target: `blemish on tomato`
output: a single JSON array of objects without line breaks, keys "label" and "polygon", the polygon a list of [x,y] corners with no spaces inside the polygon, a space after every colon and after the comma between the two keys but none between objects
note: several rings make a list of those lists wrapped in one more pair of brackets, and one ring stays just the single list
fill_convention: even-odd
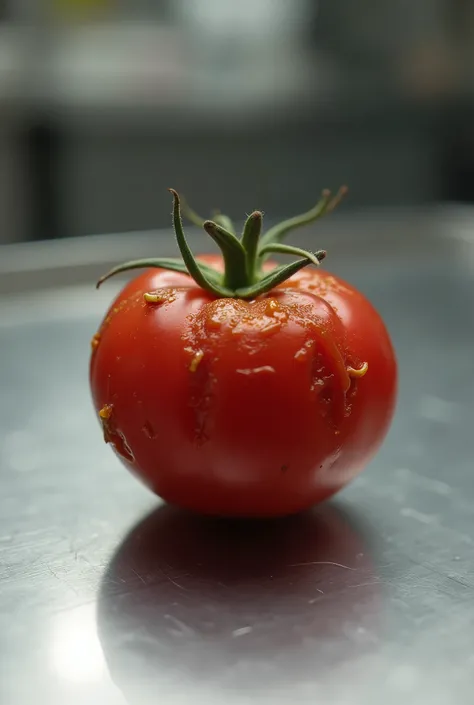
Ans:
[{"label": "blemish on tomato", "polygon": [[344,420],[346,412],[346,402],[347,398],[346,379],[350,387],[350,381],[345,372],[345,367],[341,368],[345,375],[341,375],[339,360],[333,353],[332,346],[327,350],[324,345],[314,352],[310,373],[310,392],[315,395],[318,411],[334,429]]},{"label": "blemish on tomato", "polygon": [[274,298],[270,298],[266,300],[265,310],[265,314],[268,316],[272,316],[274,312],[279,311],[280,307],[279,303]]},{"label": "blemish on tomato", "polygon": [[220,328],[222,323],[221,319],[217,316],[211,316],[209,319],[207,324],[209,328],[213,328],[216,329]]},{"label": "blemish on tomato", "polygon": [[324,386],[325,382],[328,378],[325,368],[321,353],[317,352],[314,356],[312,362],[311,368],[310,387],[310,391],[314,391],[318,388]]},{"label": "blemish on tomato", "polygon": [[109,420],[112,414],[113,410],[113,405],[111,404],[106,404],[100,409],[99,414],[100,418],[106,421]]},{"label": "blemish on tomato", "polygon": [[265,315],[270,318],[276,319],[278,322],[283,323],[288,320],[288,314],[286,310],[283,310],[281,304],[275,299],[271,298],[266,300],[266,303],[264,311]]},{"label": "blemish on tomato", "polygon": [[282,286],[286,289],[292,289],[305,291],[309,291],[317,296],[324,297],[329,293],[333,292],[348,295],[353,295],[353,291],[345,286],[334,277],[330,275],[322,277],[319,273],[312,270],[302,270],[289,280],[285,281]]},{"label": "blemish on tomato", "polygon": [[123,299],[118,305],[111,309],[103,322],[102,327],[103,328],[107,327],[111,323],[113,316],[124,310],[130,303],[130,299]]},{"label": "blemish on tomato", "polygon": [[147,438],[151,440],[155,439],[157,436],[157,434],[150,421],[147,420],[143,426],[142,431]]},{"label": "blemish on tomato", "polygon": [[268,323],[262,327],[260,332],[263,334],[268,335],[271,333],[275,332],[281,328],[281,322],[277,320],[269,323]]},{"label": "blemish on tomato", "polygon": [[257,374],[268,373],[272,374],[275,373],[275,368],[269,365],[257,367],[254,368],[236,369],[237,373],[247,376]]},{"label": "blemish on tomato", "polygon": [[176,294],[173,290],[163,289],[159,289],[154,291],[144,293],[143,298],[146,303],[156,304],[160,305],[166,303],[173,303],[176,299]]},{"label": "blemish on tomato", "polygon": [[315,345],[315,340],[307,340],[304,344],[294,355],[294,359],[301,362],[307,358],[308,354]]},{"label": "blemish on tomato", "polygon": [[201,349],[196,350],[190,347],[183,349],[192,355],[192,359],[191,360],[188,368],[190,372],[196,372],[196,371],[204,356],[204,351]]},{"label": "blemish on tomato", "polygon": [[105,404],[99,411],[99,417],[101,421],[103,432],[105,442],[113,445],[119,455],[120,455],[129,462],[134,462],[134,457],[132,451],[123,433],[116,428],[113,419],[113,404]]},{"label": "blemish on tomato", "polygon": [[92,350],[96,350],[99,345],[101,337],[101,333],[97,333],[92,337],[91,342],[91,346]]},{"label": "blemish on tomato", "polygon": [[143,297],[144,301],[148,303],[160,304],[165,302],[164,301],[166,300],[164,296],[160,294],[156,293],[148,292],[144,292]]},{"label": "blemish on tomato", "polygon": [[361,367],[357,369],[350,366],[346,367],[346,371],[349,377],[352,378],[356,378],[356,379],[364,377],[368,370],[368,363],[364,362]]},{"label": "blemish on tomato", "polygon": [[114,440],[113,443],[117,452],[123,457],[127,460],[133,462],[135,459],[131,449],[123,433],[117,430],[117,436]]},{"label": "blemish on tomato", "polygon": [[213,400],[216,378],[212,371],[212,361],[209,355],[203,355],[200,363],[194,373],[189,376],[190,393],[189,400],[189,405],[192,411],[194,421],[193,426],[193,441],[199,448],[209,440],[212,430],[212,418],[211,411],[213,407]]},{"label": "blemish on tomato", "polygon": [[241,305],[237,305],[237,302],[233,302],[231,306],[226,300],[213,302],[210,308],[210,314],[207,318],[205,324],[207,328],[218,330],[222,329],[225,326],[233,329],[241,319],[239,315],[239,309],[245,310]]}]

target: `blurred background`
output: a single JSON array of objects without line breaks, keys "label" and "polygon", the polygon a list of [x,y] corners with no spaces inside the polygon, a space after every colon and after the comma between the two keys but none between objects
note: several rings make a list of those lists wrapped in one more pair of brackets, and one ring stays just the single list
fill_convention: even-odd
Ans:
[{"label": "blurred background", "polygon": [[206,213],[216,205],[238,218],[255,208],[263,209],[274,219],[309,207],[323,187],[349,183],[351,195],[346,208],[424,205],[438,201],[474,201],[474,3],[470,0],[251,0],[231,1],[195,0],[0,0],[0,243],[167,227],[170,223],[169,185],[184,192],[196,209]]}]

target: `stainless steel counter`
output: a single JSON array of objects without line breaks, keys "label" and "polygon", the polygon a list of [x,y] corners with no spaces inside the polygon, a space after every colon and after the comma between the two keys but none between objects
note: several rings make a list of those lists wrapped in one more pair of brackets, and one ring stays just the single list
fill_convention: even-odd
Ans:
[{"label": "stainless steel counter", "polygon": [[[393,335],[400,362],[400,395],[397,416],[383,449],[363,475],[332,502],[307,515],[283,521],[245,524],[197,519],[161,504],[125,472],[102,441],[89,401],[87,371],[90,338],[116,283],[95,293],[91,281],[102,267],[95,239],[89,265],[79,267],[69,287],[53,288],[71,262],[66,254],[48,274],[48,289],[34,265],[41,261],[39,245],[1,252],[3,273],[17,266],[23,292],[2,296],[0,307],[1,406],[0,416],[0,702],[5,705],[93,705],[291,703],[370,705],[382,702],[439,705],[471,703],[474,680],[474,218],[469,211],[458,214],[441,210],[428,213],[388,214],[318,229],[318,243],[329,248],[327,266],[360,286],[381,310]],[[158,240],[163,255],[174,248],[167,232]],[[110,258],[115,238],[101,241]],[[331,233],[331,242],[320,242],[323,233]],[[150,252],[156,251],[156,240],[149,238]]]}]

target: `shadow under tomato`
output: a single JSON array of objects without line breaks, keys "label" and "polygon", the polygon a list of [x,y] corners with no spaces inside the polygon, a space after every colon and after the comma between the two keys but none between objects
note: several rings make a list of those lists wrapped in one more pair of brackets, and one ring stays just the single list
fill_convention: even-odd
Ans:
[{"label": "shadow under tomato", "polygon": [[103,576],[98,605],[98,631],[112,677],[130,702],[149,703],[180,693],[180,702],[195,702],[204,696],[209,703],[213,694],[221,692],[256,691],[292,687],[294,695],[301,683],[316,682],[340,663],[372,648],[377,641],[379,596],[377,581],[359,520],[331,503],[303,515],[278,520],[246,521],[201,518],[169,506],[161,506],[132,529],[115,554]]}]

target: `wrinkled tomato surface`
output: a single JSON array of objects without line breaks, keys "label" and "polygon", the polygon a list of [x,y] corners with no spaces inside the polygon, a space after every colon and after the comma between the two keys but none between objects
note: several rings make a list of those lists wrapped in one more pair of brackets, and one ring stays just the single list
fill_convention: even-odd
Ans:
[{"label": "wrinkled tomato surface", "polygon": [[[337,492],[365,467],[380,445],[390,425],[396,398],[396,357],[384,323],[369,301],[349,284],[323,270],[306,268],[255,301],[216,297],[201,289],[188,275],[156,269],[148,269],[128,283],[113,302],[92,342],[90,377],[93,399],[106,438],[124,464],[164,500],[199,512],[219,515],[262,516],[283,515],[301,511]],[[217,268],[223,268],[219,257],[210,256],[199,258]]]}]

